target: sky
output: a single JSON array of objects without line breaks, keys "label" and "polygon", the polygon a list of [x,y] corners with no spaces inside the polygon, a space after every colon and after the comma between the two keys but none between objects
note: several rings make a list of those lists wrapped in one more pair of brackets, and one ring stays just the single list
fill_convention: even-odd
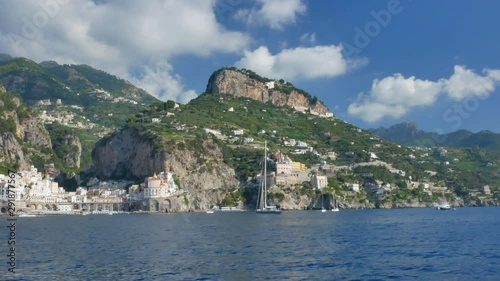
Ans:
[{"label": "sky", "polygon": [[500,70],[499,1],[408,0],[338,1],[316,0],[87,0],[0,0],[0,52],[28,58],[38,62],[53,60],[63,64],[87,64],[125,79],[165,101],[170,99],[185,103],[204,92],[210,73],[222,67],[231,66],[249,69],[265,77],[285,80],[319,98],[341,119],[365,129],[412,121],[425,131],[448,132],[464,129],[473,131],[488,130],[500,133]]}]

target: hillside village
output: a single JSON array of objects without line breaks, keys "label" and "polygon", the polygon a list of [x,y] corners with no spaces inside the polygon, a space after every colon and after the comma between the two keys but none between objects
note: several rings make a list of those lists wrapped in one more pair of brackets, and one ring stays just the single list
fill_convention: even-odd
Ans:
[{"label": "hillside village", "polygon": [[[171,173],[162,173],[145,178],[143,183],[135,185],[131,182],[123,180],[117,181],[100,181],[93,176],[85,185],[79,187],[74,191],[68,192],[50,177],[44,175],[32,166],[30,170],[8,175],[0,174],[0,205],[1,213],[5,214],[9,208],[9,202],[13,202],[17,214],[75,214],[73,215],[92,213],[92,214],[137,211],[159,211],[161,207],[165,213],[170,210],[171,202],[167,205],[163,205],[169,197],[174,196],[180,191]],[[9,184],[12,180],[16,181],[14,185]],[[160,206],[159,199],[163,199]]]},{"label": "hillside village", "polygon": [[[452,188],[445,184],[440,173],[454,173],[453,169],[461,159],[455,157],[446,161],[436,161],[434,155],[446,158],[449,152],[443,147],[429,148],[395,146],[332,116],[320,116],[311,112],[294,109],[291,114],[302,116],[314,124],[318,122],[327,122],[335,127],[346,127],[360,138],[365,138],[369,146],[359,154],[354,141],[347,144],[352,146],[352,151],[347,148],[339,151],[335,146],[319,148],[305,141],[280,135],[279,127],[254,131],[239,127],[235,127],[219,129],[212,126],[203,128],[200,122],[190,123],[184,122],[183,111],[189,110],[177,105],[165,114],[154,110],[150,113],[155,116],[150,122],[140,124],[149,131],[164,130],[169,127],[181,135],[201,131],[223,142],[234,149],[263,149],[263,140],[268,139],[274,144],[271,165],[274,170],[268,172],[268,182],[273,183],[272,193],[283,194],[294,188],[301,189],[306,182],[311,190],[323,194],[330,193],[337,188],[337,194],[343,194],[347,200],[362,196],[373,202],[382,202],[386,204],[399,196],[401,205],[411,204],[413,194],[420,196],[418,206],[424,206],[433,202],[446,200],[462,204],[464,200],[455,194]],[[246,114],[251,115],[251,100],[223,95],[212,98],[221,106],[217,112],[222,115],[220,119],[225,119],[227,115]],[[396,167],[384,159],[396,157],[403,158],[407,161],[428,168],[418,173]],[[476,187],[469,195],[479,196],[479,198],[490,198],[492,194],[489,185]],[[292,158],[300,158],[305,156],[312,157],[317,161],[293,161]],[[394,146],[398,151],[397,155],[387,153],[387,149],[394,150]],[[380,175],[380,179],[369,170],[376,168]],[[265,113],[269,110],[283,110],[281,109],[266,109],[261,108],[260,112]],[[259,170],[254,170],[255,176]],[[324,132],[327,136],[330,132]],[[247,182],[251,182],[250,177]]]},{"label": "hillside village", "polygon": [[[79,95],[68,86],[64,88],[80,98],[85,95],[100,106],[81,104],[72,99],[50,98],[31,102],[39,114],[35,116],[49,129],[52,138],[69,145],[68,134],[79,135],[83,146],[52,147],[62,156],[79,150],[89,158],[92,150],[92,166],[74,164],[71,176],[72,187],[61,188],[51,174],[41,175],[38,171],[46,168],[41,157],[35,158],[38,166],[18,173],[25,185],[16,198],[25,202],[25,209],[47,212],[83,212],[83,204],[102,204],[85,206],[87,211],[167,211],[204,210],[216,205],[226,207],[253,208],[257,186],[260,181],[263,145],[266,140],[269,146],[267,180],[270,185],[270,200],[285,209],[315,209],[323,198],[328,198],[327,203],[336,195],[342,208],[358,208],[425,207],[435,202],[446,201],[456,205],[498,205],[498,156],[478,149],[465,149],[437,147],[407,147],[386,141],[338,118],[316,98],[284,81],[264,78],[248,70],[222,68],[210,76],[207,92],[185,105],[174,102],[153,102],[149,106],[124,96],[117,96],[104,88],[96,87]],[[115,139],[124,131],[132,132],[130,137]],[[3,181],[2,197],[6,198],[6,185]],[[30,152],[36,148],[36,143],[28,146]],[[119,156],[121,162],[108,158]],[[107,154],[115,148],[115,154]],[[113,178],[118,174],[125,178]],[[59,163],[58,167],[70,166]],[[61,126],[72,130],[62,130]]]}]

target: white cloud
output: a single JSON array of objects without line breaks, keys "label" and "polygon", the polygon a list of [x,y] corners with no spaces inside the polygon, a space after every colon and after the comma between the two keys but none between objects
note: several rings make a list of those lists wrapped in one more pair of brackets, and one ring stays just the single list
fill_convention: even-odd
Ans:
[{"label": "white cloud", "polygon": [[316,42],[316,34],[314,33],[303,33],[305,34],[301,35],[300,40],[302,43],[308,43],[312,45],[314,45]]},{"label": "white cloud", "polygon": [[490,77],[486,76],[481,76],[466,68],[462,66],[454,66],[454,73],[445,83],[444,90],[448,95],[451,99],[458,101],[462,100],[467,97],[472,96],[479,96],[483,97],[487,96],[494,91],[495,87],[494,82]]},{"label": "white cloud", "polygon": [[400,74],[395,74],[380,80],[374,80],[372,84],[372,88],[369,95],[360,95],[357,101],[348,107],[348,113],[369,122],[376,122],[387,116],[395,118],[399,118],[406,114],[412,107],[430,105],[434,103],[442,89],[441,82],[435,82],[417,79],[413,76],[405,78]]},{"label": "white cloud", "polygon": [[368,122],[375,122],[380,120],[388,116],[395,118],[399,118],[403,116],[408,112],[408,108],[401,105],[390,105],[374,102],[369,103],[365,103],[359,104],[355,103],[350,105],[348,108],[348,114],[356,116]]},{"label": "white cloud", "polygon": [[393,76],[387,77],[381,80],[374,80],[372,84],[372,89],[371,93],[373,98],[378,101],[388,104],[398,105],[399,104],[405,104],[409,106],[413,106],[430,105],[434,103],[442,87],[440,82],[434,82],[427,80],[416,79],[414,76],[408,78],[404,78],[401,74],[394,74]]},{"label": "white cloud", "polygon": [[260,6],[259,8],[245,9],[241,9],[236,13],[235,18],[244,21],[250,25],[260,25],[264,24],[269,26],[271,29],[282,30],[285,25],[295,23],[297,15],[302,15],[306,13],[307,9],[306,5],[300,0],[256,0]]},{"label": "white cloud", "polygon": [[349,61],[344,58],[342,54],[342,46],[328,45],[330,46],[301,47],[290,49],[285,49],[275,55],[271,54],[267,47],[262,46],[252,51],[245,51],[244,57],[234,64],[238,67],[250,69],[255,72],[267,77],[276,79],[281,78],[288,80],[292,80],[296,78],[302,78],[309,79],[325,77],[333,77],[344,74],[350,69],[356,66],[358,67],[364,64],[357,61]]},{"label": "white cloud", "polygon": [[173,74],[173,67],[169,64],[165,62],[158,63],[154,63],[144,66],[139,69],[140,73],[135,77],[131,78],[130,82],[142,88],[151,93],[157,93],[156,96],[162,100],[176,100],[182,103],[186,103],[197,96],[195,91],[185,89],[182,83],[182,79],[179,75]]},{"label": "white cloud", "polygon": [[[135,82],[149,89],[151,94],[181,101],[187,92],[190,97],[194,91],[184,90],[180,77],[176,75],[170,61],[177,55],[190,55],[205,57],[217,53],[238,53],[248,45],[250,38],[244,33],[227,30],[217,22],[214,12],[215,1],[196,0],[188,1],[148,1],[116,0],[102,1],[82,0],[66,1],[56,0],[44,1],[8,1],[2,4],[0,15],[0,51],[17,56],[25,56],[36,61],[53,60],[63,63],[85,63]],[[139,78],[134,74],[138,71],[144,75]]]},{"label": "white cloud", "polygon": [[500,70],[489,69],[485,69],[484,71],[487,75],[489,77],[495,81],[497,82],[500,81]]},{"label": "white cloud", "polygon": [[495,90],[494,80],[500,80],[500,70],[484,69],[485,76],[479,75],[463,66],[454,66],[454,72],[450,78],[433,81],[417,79],[413,76],[406,78],[400,74],[396,74],[379,80],[374,80],[369,94],[360,94],[355,102],[348,107],[348,113],[353,116],[356,116],[367,122],[376,122],[386,117],[399,118],[408,113],[412,108],[420,106],[432,106],[440,95],[445,94],[452,100],[459,101],[472,96],[486,97]]}]

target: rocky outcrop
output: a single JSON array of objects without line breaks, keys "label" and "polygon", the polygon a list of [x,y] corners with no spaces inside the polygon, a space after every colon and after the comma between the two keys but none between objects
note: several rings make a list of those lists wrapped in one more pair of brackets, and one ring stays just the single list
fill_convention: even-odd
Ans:
[{"label": "rocky outcrop", "polygon": [[19,166],[19,170],[28,170],[30,167],[30,161],[28,157],[29,156],[25,156],[21,146],[18,142],[14,135],[10,132],[2,132],[0,135],[0,162],[4,162],[13,164],[17,164]]},{"label": "rocky outcrop", "polygon": [[104,139],[97,143],[92,154],[93,160],[93,171],[99,178],[108,178],[129,179],[140,178],[153,175],[154,173],[158,173],[166,170],[166,162],[171,156],[166,153],[155,150],[151,141],[147,138],[140,135],[136,129],[127,129],[118,132],[112,136]]},{"label": "rocky outcrop", "polygon": [[30,118],[23,122],[22,126],[23,128],[24,136],[23,140],[29,143],[34,146],[51,148],[52,144],[50,136],[43,123],[42,120],[35,118]]},{"label": "rocky outcrop", "polygon": [[80,166],[81,156],[82,152],[82,148],[80,140],[77,136],[71,135],[65,135],[63,138],[61,145],[66,146],[68,149],[69,153],[65,154],[63,158],[64,163],[70,167],[75,168],[79,168]]},{"label": "rocky outcrop", "polygon": [[236,189],[239,184],[234,169],[223,162],[222,150],[212,139],[203,140],[199,150],[201,154],[187,148],[175,148],[167,152],[155,147],[151,138],[140,135],[136,129],[129,128],[119,132],[112,136],[103,140],[97,144],[93,152],[93,162],[92,173],[99,178],[140,179],[161,172],[173,172],[178,180],[181,190],[185,192],[181,201],[186,204],[177,206],[175,210],[182,211],[201,209],[207,209],[224,199],[227,193]]},{"label": "rocky outcrop", "polygon": [[296,90],[291,90],[291,93],[286,93],[276,90],[285,85],[278,81],[274,81],[275,85],[276,85],[274,89],[268,89],[265,83],[252,78],[248,75],[238,70],[224,69],[214,73],[210,78],[206,90],[207,93],[216,93],[229,94],[240,97],[244,97],[260,101],[265,103],[270,102],[275,105],[280,106],[288,106],[309,109],[322,114],[329,112],[328,108],[324,104],[319,101],[313,102],[310,98]]}]

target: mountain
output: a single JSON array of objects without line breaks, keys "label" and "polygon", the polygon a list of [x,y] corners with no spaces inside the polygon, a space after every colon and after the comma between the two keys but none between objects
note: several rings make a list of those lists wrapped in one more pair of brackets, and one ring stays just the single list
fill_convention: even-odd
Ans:
[{"label": "mountain", "polygon": [[0,173],[7,174],[7,169],[16,170],[29,170],[31,165],[35,165],[42,168],[49,163],[57,163],[58,168],[65,167],[69,169],[80,169],[81,145],[78,137],[68,132],[60,135],[60,138],[54,138],[49,132],[44,125],[43,120],[39,118],[38,113],[27,107],[20,96],[6,92],[0,83],[0,169]]},{"label": "mountain", "polygon": [[[26,58],[13,58],[8,55],[1,55],[0,60],[0,85],[6,99],[16,98],[24,111],[30,112],[30,122],[21,120],[15,124],[16,130],[30,133],[32,128],[39,128],[45,131],[43,135],[35,134],[30,139],[50,140],[44,149],[30,142],[19,132],[15,135],[19,147],[24,147],[25,154],[17,160],[2,158],[7,165],[19,165],[24,168],[28,165],[33,164],[42,171],[46,171],[45,166],[51,162],[54,166],[47,169],[58,171],[69,176],[82,170],[92,162],[91,153],[97,141],[104,136],[113,132],[124,126],[130,115],[145,109],[153,102],[157,102],[157,99],[124,80],[86,65],[61,65],[53,61],[45,61],[39,64]],[[2,115],[12,124],[10,120],[17,120],[11,110],[6,111],[4,106]],[[10,134],[3,137],[10,147],[15,146]],[[0,132],[9,134],[9,129],[2,126]],[[4,151],[0,156],[9,154]]]},{"label": "mountain", "polygon": [[242,69],[233,68],[223,68],[214,72],[209,79],[205,93],[222,93],[229,94],[240,97],[245,97],[260,101],[264,103],[269,102],[278,106],[287,106],[314,111],[320,114],[325,114],[329,112],[328,108],[319,100],[303,90],[295,88],[290,82],[286,82],[282,79],[278,80],[273,80],[262,77],[250,70]]},{"label": "mountain", "polygon": [[[186,204],[177,206],[182,210],[207,208],[208,203],[226,206],[254,206],[257,195],[256,178],[261,169],[264,141],[268,144],[271,171],[276,168],[275,160],[282,155],[287,155],[296,163],[300,162],[309,169],[309,173],[297,172],[303,179],[279,179],[270,191],[269,198],[276,204],[286,209],[304,209],[317,207],[324,193],[330,198],[333,191],[342,198],[341,207],[356,208],[425,206],[435,201],[445,200],[467,205],[488,204],[498,204],[492,198],[478,200],[469,193],[487,184],[497,186],[500,182],[498,172],[495,168],[499,163],[500,153],[488,153],[479,149],[451,149],[447,150],[407,148],[381,139],[370,133],[337,118],[318,113],[313,109],[322,102],[305,99],[299,103],[291,102],[287,93],[267,88],[265,83],[269,82],[250,71],[224,68],[215,72],[209,79],[207,91],[185,105],[179,105],[172,101],[152,104],[148,109],[131,116],[123,129],[99,141],[93,152],[92,174],[100,178],[141,180],[146,176],[156,173],[171,171],[176,174],[186,197]],[[328,175],[328,187],[321,191],[312,189],[308,177],[316,173]],[[360,193],[350,191],[346,185],[350,183],[358,183],[363,187]],[[424,190],[425,184],[436,187],[438,191]],[[388,189],[382,192],[382,186]]]},{"label": "mountain", "polygon": [[61,105],[68,111],[78,115],[109,129],[116,129],[125,123],[128,116],[157,100],[141,89],[124,80],[86,65],[60,65],[56,62],[48,61],[38,64],[26,58],[13,58],[0,62],[0,80],[8,92],[19,94],[29,106],[39,106],[43,109],[55,109],[50,105]]},{"label": "mountain", "polygon": [[368,131],[380,137],[389,141],[403,145],[413,146],[430,147],[441,146],[459,148],[476,147],[500,151],[500,134],[495,133],[486,130],[475,133],[465,130],[459,130],[455,132],[444,134],[439,134],[432,132],[427,132],[420,130],[414,122],[407,122],[393,125],[388,128],[369,129]]},{"label": "mountain", "polygon": [[393,125],[389,128],[381,127],[377,129],[369,129],[369,133],[370,132],[387,140],[398,144],[407,145],[413,142],[414,140],[424,138],[427,134],[423,131],[418,129],[416,122],[406,122],[402,123]]},{"label": "mountain", "polygon": [[[32,165],[52,175],[59,174],[59,182],[71,190],[95,176],[102,180],[113,179],[127,179],[142,183],[145,177],[162,172],[173,172],[182,192],[175,203],[177,211],[208,209],[212,205],[254,207],[257,195],[258,179],[263,161],[268,161],[269,172],[276,171],[278,158],[293,166],[294,173],[288,176],[276,175],[268,199],[286,209],[316,209],[322,201],[328,206],[333,192],[340,197],[340,208],[357,208],[424,207],[433,202],[446,200],[458,205],[498,205],[500,152],[476,148],[433,148],[405,147],[385,140],[335,117],[321,101],[288,82],[263,78],[250,70],[226,68],[215,71],[209,78],[206,92],[184,105],[172,101],[147,103],[151,97],[141,95],[142,91],[122,80],[87,66],[71,66],[48,62],[37,64],[26,59],[16,58],[0,63],[0,79],[9,83],[0,88],[0,169],[23,169]],[[328,185],[321,190],[314,189],[309,179],[315,175]],[[490,185],[493,195],[482,194],[481,187]],[[268,158],[261,157],[265,140],[269,149]],[[359,192],[352,191],[348,186],[357,182],[361,187]]]}]

